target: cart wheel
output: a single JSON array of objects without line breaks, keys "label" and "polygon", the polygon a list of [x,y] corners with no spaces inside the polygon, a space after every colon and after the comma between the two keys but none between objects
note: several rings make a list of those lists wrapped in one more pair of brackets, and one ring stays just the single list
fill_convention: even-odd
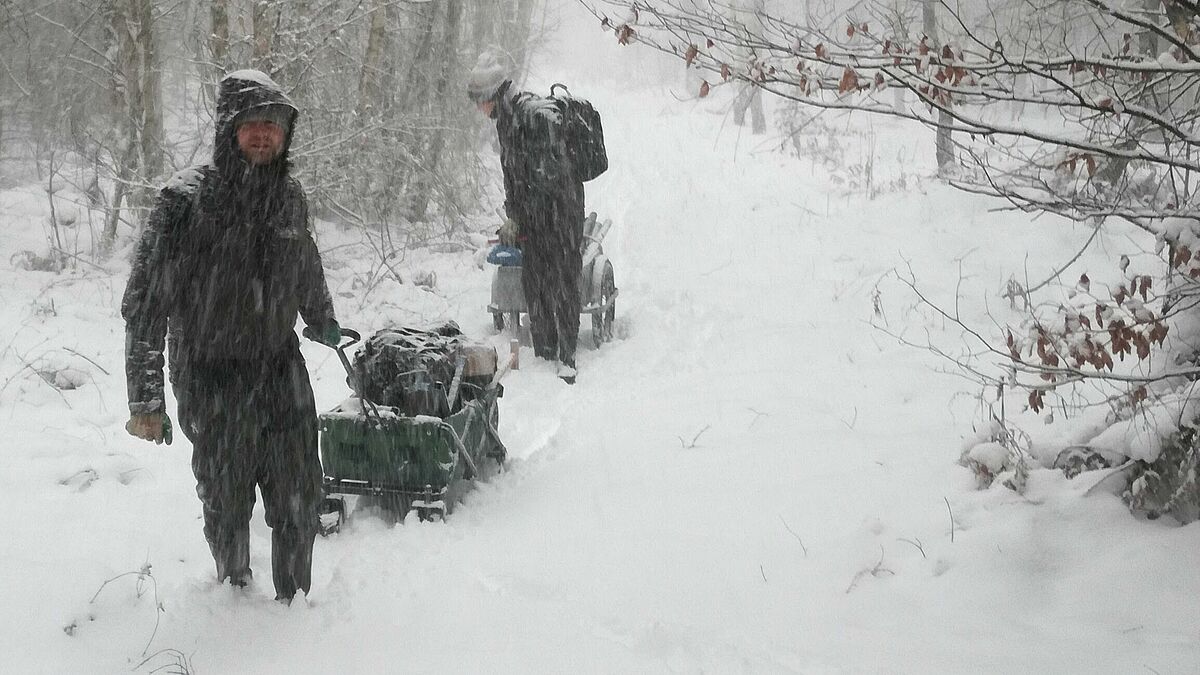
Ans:
[{"label": "cart wheel", "polygon": [[505,321],[503,313],[493,313],[493,323],[494,327],[497,332],[503,332],[505,325]]},{"label": "cart wheel", "polygon": [[613,340],[613,325],[615,318],[615,302],[613,298],[616,289],[613,268],[611,264],[606,262],[603,273],[600,289],[599,304],[603,306],[607,305],[607,309],[592,314],[592,331],[594,343],[598,349],[604,342]]},{"label": "cart wheel", "polygon": [[419,520],[422,522],[443,522],[445,518],[445,512],[441,508],[433,507],[428,507],[426,508],[420,508],[416,509],[418,513]]}]

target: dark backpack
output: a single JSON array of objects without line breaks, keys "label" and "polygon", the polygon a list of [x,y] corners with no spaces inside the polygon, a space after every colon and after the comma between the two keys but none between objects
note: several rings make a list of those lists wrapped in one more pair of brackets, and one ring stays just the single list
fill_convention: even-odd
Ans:
[{"label": "dark backpack", "polygon": [[[575,177],[583,182],[593,180],[607,170],[608,164],[600,115],[588,101],[572,97],[564,84],[556,84],[551,87],[550,98],[558,103],[563,111],[563,130]],[[564,95],[555,95],[555,88],[562,88]]]},{"label": "dark backpack", "polygon": [[446,399],[455,371],[455,355],[462,338],[458,326],[452,321],[432,330],[410,328],[382,329],[366,341],[355,357],[354,368],[358,376],[363,396],[376,404],[398,408],[406,415],[428,415],[444,417],[450,414],[450,402]]}]

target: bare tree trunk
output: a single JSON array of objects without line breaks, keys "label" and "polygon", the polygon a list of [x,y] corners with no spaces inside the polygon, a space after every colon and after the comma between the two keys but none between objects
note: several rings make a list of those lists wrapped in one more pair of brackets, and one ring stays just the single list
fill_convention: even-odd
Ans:
[{"label": "bare tree trunk", "polygon": [[372,8],[367,41],[359,83],[359,99],[357,109],[360,115],[364,115],[379,104],[380,88],[383,56],[386,39],[386,28],[387,16],[383,0],[374,0]]},{"label": "bare tree trunk", "polygon": [[105,217],[105,223],[101,238],[100,253],[102,257],[106,257],[111,253],[116,241],[122,206],[127,194],[127,187],[133,177],[133,172],[132,168],[136,160],[137,146],[136,139],[131,136],[123,156],[118,161],[117,174],[114,184],[113,196]]},{"label": "bare tree trunk", "polygon": [[135,14],[139,0],[115,0],[109,7],[109,30],[115,54],[111,74],[113,89],[117,98],[117,126],[128,141],[122,157],[114,157],[117,163],[114,188],[101,244],[102,254],[110,250],[115,239],[122,206],[128,196],[130,202],[137,202],[138,191],[130,191],[130,185],[136,180],[145,157],[142,152],[142,132],[144,125],[144,108],[138,37],[139,32]]},{"label": "bare tree trunk", "polygon": [[471,42],[477,52],[481,52],[495,39],[498,20],[497,9],[499,3],[489,2],[474,3],[471,9],[473,16]]},{"label": "bare tree trunk", "polygon": [[407,69],[407,73],[403,85],[409,96],[409,105],[404,107],[410,110],[414,107],[420,107],[428,94],[430,81],[430,65],[432,60],[433,44],[438,6],[428,6],[423,9],[423,16],[419,32],[420,40]]},{"label": "bare tree trunk", "polygon": [[219,72],[224,71],[228,66],[230,33],[229,28],[228,0],[210,0],[210,13],[211,27],[208,41],[213,63]]},{"label": "bare tree trunk", "polygon": [[[136,0],[135,10],[139,29],[138,42],[140,61],[142,121],[140,139],[142,178],[147,185],[162,176],[164,163],[161,71],[157,48],[153,12],[153,0]],[[139,197],[139,203],[148,204],[151,198],[152,188],[147,187]]]},{"label": "bare tree trunk", "polygon": [[[447,8],[440,70],[435,87],[435,94],[433,100],[438,107],[444,108],[448,105],[454,105],[450,88],[455,68],[459,29],[461,24],[462,10],[462,0],[446,0]],[[436,179],[445,146],[448,119],[450,115],[436,115],[442,121],[435,129],[425,156],[426,160],[415,182],[415,189],[412,194],[412,212],[416,220],[423,220],[427,211],[433,183]]]},{"label": "bare tree trunk", "polygon": [[[1159,36],[1151,30],[1143,30],[1139,36],[1139,47],[1142,54],[1146,56],[1157,57],[1161,52],[1161,47]],[[1159,10],[1162,0],[1142,0],[1142,10],[1146,16],[1155,19],[1160,19],[1160,12]]]},{"label": "bare tree trunk", "polygon": [[[404,122],[411,123],[431,108],[429,99],[432,89],[434,51],[433,47],[437,16],[441,5],[424,7],[420,23],[419,41],[408,66],[402,86],[406,94],[406,100],[398,101],[395,112]],[[411,217],[413,210],[415,191],[420,189],[420,173],[423,169],[411,161],[407,161],[398,168],[395,185],[401,186],[400,193],[404,195],[405,209]],[[409,152],[415,155],[423,144],[424,131],[418,131],[408,146]]]},{"label": "bare tree trunk", "polygon": [[526,73],[529,42],[532,29],[531,22],[536,0],[517,0],[516,12],[515,17],[511,25],[510,38],[507,46],[513,57],[514,63],[513,78],[515,82],[523,80]]},{"label": "bare tree trunk", "polygon": [[[939,175],[944,175],[949,169],[955,160],[955,156],[950,128],[952,120],[949,114],[944,111],[940,111],[936,136],[936,159]],[[922,7],[923,29],[931,45],[939,45],[937,34],[938,31],[936,13],[937,0],[923,0]]]},{"label": "bare tree trunk", "polygon": [[148,207],[152,201],[154,189],[153,182],[160,177],[164,167],[161,80],[154,30],[153,0],[116,0],[107,7],[109,20],[108,29],[115,56],[111,74],[113,88],[119,102],[116,124],[128,143],[121,157],[113,157],[117,162],[114,191],[101,240],[101,253],[110,251],[116,237],[116,229],[124,203],[139,208]]},{"label": "bare tree trunk", "polygon": [[[735,123],[739,126],[744,125],[745,115],[748,109],[751,114],[752,134],[759,135],[766,133],[766,124],[761,89],[750,82],[746,82],[734,103],[734,115]],[[756,36],[762,37],[763,31],[763,16],[765,12],[764,0],[746,0],[745,10],[752,14],[746,23],[747,28]]]},{"label": "bare tree trunk", "polygon": [[276,68],[273,62],[276,27],[280,19],[280,10],[275,0],[256,0],[253,8],[252,19],[252,28],[254,37],[252,61],[255,67],[267,73],[273,77],[277,76]]}]

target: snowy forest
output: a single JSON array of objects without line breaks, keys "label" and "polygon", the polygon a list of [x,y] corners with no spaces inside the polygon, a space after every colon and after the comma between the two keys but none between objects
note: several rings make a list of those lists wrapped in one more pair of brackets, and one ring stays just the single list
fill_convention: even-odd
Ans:
[{"label": "snowy forest", "polygon": [[[6,672],[266,673],[349,672],[963,672],[1194,673],[1200,665],[1200,479],[1200,4],[1191,0],[504,0],[0,0],[0,483],[9,495],[8,546],[0,547],[0,667]],[[200,432],[185,364],[232,341],[189,349],[164,317],[165,344],[138,355],[137,285],[175,189],[219,164],[223,141],[253,157],[239,131],[252,117],[222,117],[222,84],[237,76],[276,87],[294,116],[283,120],[285,171],[302,189],[303,236],[320,259],[313,269],[298,259],[273,288],[303,295],[287,336],[316,408],[295,421],[264,394],[218,403],[215,421],[263,415],[260,431],[319,428],[321,513],[298,596],[283,592],[277,477],[251,479],[241,577],[223,564]],[[540,226],[576,204],[511,173],[551,174],[535,136],[544,123],[581,191],[586,219],[567,265],[579,346],[547,348],[540,287],[513,281],[522,270],[537,274]],[[134,371],[165,366],[157,444],[138,439]],[[595,107],[608,162],[584,181],[577,122]],[[260,249],[248,244],[210,276],[270,278]],[[242,378],[270,359],[236,346],[219,355]],[[400,339],[414,346],[410,359],[371,371]],[[396,461],[366,474],[356,452]],[[420,473],[412,487],[381,479]],[[442,402],[415,408],[416,391]]]},{"label": "snowy forest", "polygon": [[212,2],[5,2],[3,22],[6,81],[0,110],[6,146],[26,146],[9,152],[30,152],[41,179],[77,187],[105,216],[94,257],[136,228],[157,187],[175,171],[200,162],[211,132],[204,124],[213,114],[216,81],[226,72],[253,67],[286,84],[289,94],[305,113],[308,133],[292,154],[308,178],[305,183],[322,213],[363,226],[429,220],[431,204],[443,217],[438,226],[409,236],[424,241],[446,236],[480,200],[476,134],[482,123],[463,102],[460,83],[474,61],[475,45],[492,46],[511,56],[517,74],[545,28],[534,23],[534,0],[506,3],[356,1],[308,3],[219,0]]}]

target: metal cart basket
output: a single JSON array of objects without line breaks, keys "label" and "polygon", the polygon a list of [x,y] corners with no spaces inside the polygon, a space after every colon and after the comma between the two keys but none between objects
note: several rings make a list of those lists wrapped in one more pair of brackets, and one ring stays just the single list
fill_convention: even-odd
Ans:
[{"label": "metal cart basket", "polygon": [[[398,519],[413,510],[422,519],[438,519],[448,514],[475,480],[488,477],[502,466],[508,453],[496,430],[499,419],[497,401],[503,391],[500,381],[508,367],[498,368],[495,348],[427,331],[401,329],[376,333],[351,365],[344,350],[359,340],[357,332],[342,331],[351,341],[336,348],[356,395],[319,416],[320,447],[325,495],[321,531],[328,533],[338,530],[347,517],[345,495],[370,496]],[[406,372],[381,374],[395,381],[393,387],[380,382],[381,373],[368,371],[371,355],[389,357],[388,350],[396,350],[400,364],[432,364],[427,372],[418,367]],[[436,365],[451,355],[454,370],[443,369],[439,380]]]},{"label": "metal cart basket", "polygon": [[[614,337],[613,326],[615,318],[615,303],[618,292],[612,263],[603,251],[602,241],[611,228],[611,220],[600,221],[593,211],[583,221],[582,254],[583,261],[579,283],[582,308],[580,312],[591,316],[593,342],[597,348]],[[519,330],[521,314],[527,311],[521,278],[522,268],[518,265],[497,265],[494,273],[488,310],[492,315],[496,331],[503,331],[507,325],[515,331]]]}]

